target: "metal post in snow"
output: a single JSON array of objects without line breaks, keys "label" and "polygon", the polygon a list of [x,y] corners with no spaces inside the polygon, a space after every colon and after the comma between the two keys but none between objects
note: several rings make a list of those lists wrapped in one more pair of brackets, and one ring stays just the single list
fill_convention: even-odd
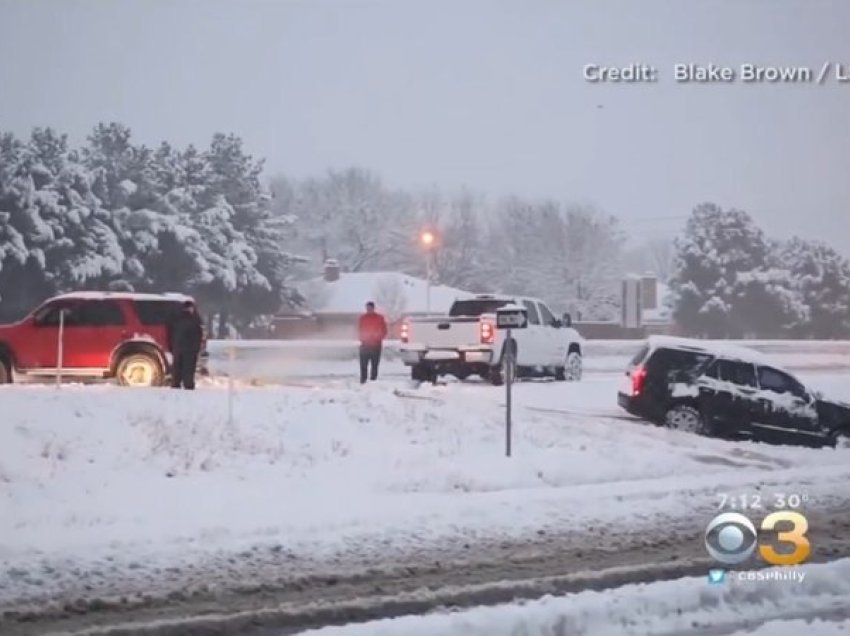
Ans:
[{"label": "metal post in snow", "polygon": [[507,365],[505,370],[506,402],[506,456],[511,457],[512,435],[512,397],[513,367],[513,348],[509,345],[512,341],[512,333],[511,329],[507,329],[506,334],[507,334],[506,341],[508,344],[506,353],[507,357]]},{"label": "metal post in snow", "polygon": [[432,262],[431,251],[429,248],[426,252],[426,311],[430,314],[431,306],[431,289],[432,267]]},{"label": "metal post in snow", "polygon": [[503,367],[504,378],[506,389],[506,456],[510,458],[512,450],[512,386],[516,365],[512,328],[526,329],[528,324],[527,310],[519,306],[511,304],[496,310],[496,328],[506,330],[505,344],[502,350],[503,359],[499,362]]},{"label": "metal post in snow", "polygon": [[228,427],[232,427],[233,423],[234,397],[234,375],[235,347],[231,346],[228,352],[228,399],[227,422]]},{"label": "metal post in snow", "polygon": [[62,380],[63,359],[64,353],[64,336],[65,310],[60,308],[59,317],[59,324],[57,348],[56,384],[57,388],[61,386]]}]

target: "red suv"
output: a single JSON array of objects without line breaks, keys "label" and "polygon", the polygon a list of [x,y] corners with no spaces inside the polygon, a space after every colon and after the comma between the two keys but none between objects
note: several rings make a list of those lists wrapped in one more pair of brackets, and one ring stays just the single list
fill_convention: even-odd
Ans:
[{"label": "red suv", "polygon": [[[0,384],[12,382],[13,374],[24,376],[62,376],[70,378],[116,378],[120,384],[128,386],[162,386],[170,370],[171,355],[169,351],[167,324],[185,301],[195,302],[191,297],[178,294],[154,294],[91,292],[76,292],[58,296],[48,300],[20,322],[0,327]],[[206,348],[204,344],[199,362],[199,373],[205,373]],[[60,344],[60,321],[62,334]]]}]

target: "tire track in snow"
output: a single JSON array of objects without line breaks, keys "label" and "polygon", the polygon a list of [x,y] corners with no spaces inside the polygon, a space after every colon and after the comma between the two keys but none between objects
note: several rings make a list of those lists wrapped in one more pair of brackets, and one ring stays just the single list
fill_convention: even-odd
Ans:
[{"label": "tire track in snow", "polygon": [[[0,620],[0,632],[6,636],[35,636],[81,634],[168,636],[237,634],[243,636],[282,634],[280,630],[293,630],[429,611],[444,606],[468,607],[591,589],[605,589],[626,584],[704,574],[714,564],[705,556],[700,520],[661,517],[656,528],[602,527],[550,534],[542,531],[528,541],[486,541],[447,545],[349,568],[339,567],[310,575],[286,574],[299,566],[283,554],[277,567],[272,564],[243,572],[242,576],[217,580],[213,562],[206,573],[197,573],[211,586],[181,593],[151,590],[137,598],[73,598],[7,613]],[[806,511],[811,524],[812,562],[822,562],[850,556],[850,500],[846,499]]]},{"label": "tire track in snow", "polygon": [[[103,604],[71,616],[29,617],[30,624],[0,623],[0,631],[6,636],[94,636],[199,636],[232,634],[242,636],[282,636],[325,625],[359,622],[451,607],[461,608],[496,604],[581,591],[615,588],[627,584],[703,575],[714,563],[705,557],[700,531],[680,534],[623,537],[607,544],[604,535],[577,545],[568,535],[547,537],[528,544],[495,546],[470,553],[465,559],[434,565],[400,563],[392,570],[365,571],[350,577],[317,578],[279,588],[272,585],[222,591],[218,594],[187,599],[182,602],[164,600],[141,607],[116,607]],[[850,508],[845,506],[810,513],[814,563],[850,556]]]}]

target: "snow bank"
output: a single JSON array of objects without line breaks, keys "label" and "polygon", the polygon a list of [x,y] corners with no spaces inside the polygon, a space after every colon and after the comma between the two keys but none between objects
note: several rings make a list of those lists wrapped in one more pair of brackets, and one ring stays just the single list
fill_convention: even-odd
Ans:
[{"label": "snow bank", "polygon": [[635,532],[675,517],[692,533],[696,517],[708,519],[717,502],[717,492],[806,483],[812,501],[844,494],[850,473],[847,451],[777,447],[713,440],[644,425],[625,417],[613,403],[616,379],[575,383],[524,383],[515,387],[514,457],[504,458],[504,392],[480,383],[423,388],[412,394],[396,394],[406,383],[387,381],[361,386],[351,381],[325,381],[318,387],[237,387],[231,403],[228,392],[208,383],[193,393],[163,389],[135,391],[106,386],[57,388],[10,386],[0,388],[4,416],[0,436],[0,601],[46,593],[50,586],[64,584],[57,567],[68,573],[64,583],[76,585],[82,561],[89,572],[156,578],[163,569],[205,560],[209,554],[283,545],[293,554],[311,558],[356,552],[380,562],[394,552],[437,548],[448,542],[521,539],[542,530],[581,527],[616,528],[626,517]]},{"label": "snow bank", "polygon": [[[517,604],[478,608],[459,612],[407,617],[302,632],[303,636],[511,636],[522,634],[586,636],[607,636],[694,633],[705,629],[706,633],[772,636],[807,633],[816,635],[847,634],[850,623],[845,617],[834,623],[826,620],[838,607],[846,610],[850,593],[850,558],[823,565],[808,565],[801,568],[806,574],[802,582],[780,581],[745,582],[732,579],[721,585],[710,585],[705,578],[688,578],[649,584],[631,585],[599,592],[589,591]],[[753,631],[750,626],[765,623]],[[809,620],[795,619],[802,615]]]},{"label": "snow bank", "polygon": [[754,629],[743,629],[730,636],[788,636],[792,634],[808,633],[817,636],[847,636],[850,632],[850,620],[842,620],[832,621],[816,619],[812,620],[771,620]]}]

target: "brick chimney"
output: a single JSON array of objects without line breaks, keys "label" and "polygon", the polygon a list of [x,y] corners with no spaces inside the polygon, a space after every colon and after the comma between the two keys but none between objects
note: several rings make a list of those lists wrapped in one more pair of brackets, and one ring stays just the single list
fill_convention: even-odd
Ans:
[{"label": "brick chimney", "polygon": [[656,309],[658,305],[657,282],[657,277],[650,275],[644,275],[641,279],[641,283],[640,287],[641,291],[641,303],[643,309]]},{"label": "brick chimney", "polygon": [[338,281],[340,275],[340,265],[336,259],[327,259],[324,264],[324,280],[328,282]]}]

